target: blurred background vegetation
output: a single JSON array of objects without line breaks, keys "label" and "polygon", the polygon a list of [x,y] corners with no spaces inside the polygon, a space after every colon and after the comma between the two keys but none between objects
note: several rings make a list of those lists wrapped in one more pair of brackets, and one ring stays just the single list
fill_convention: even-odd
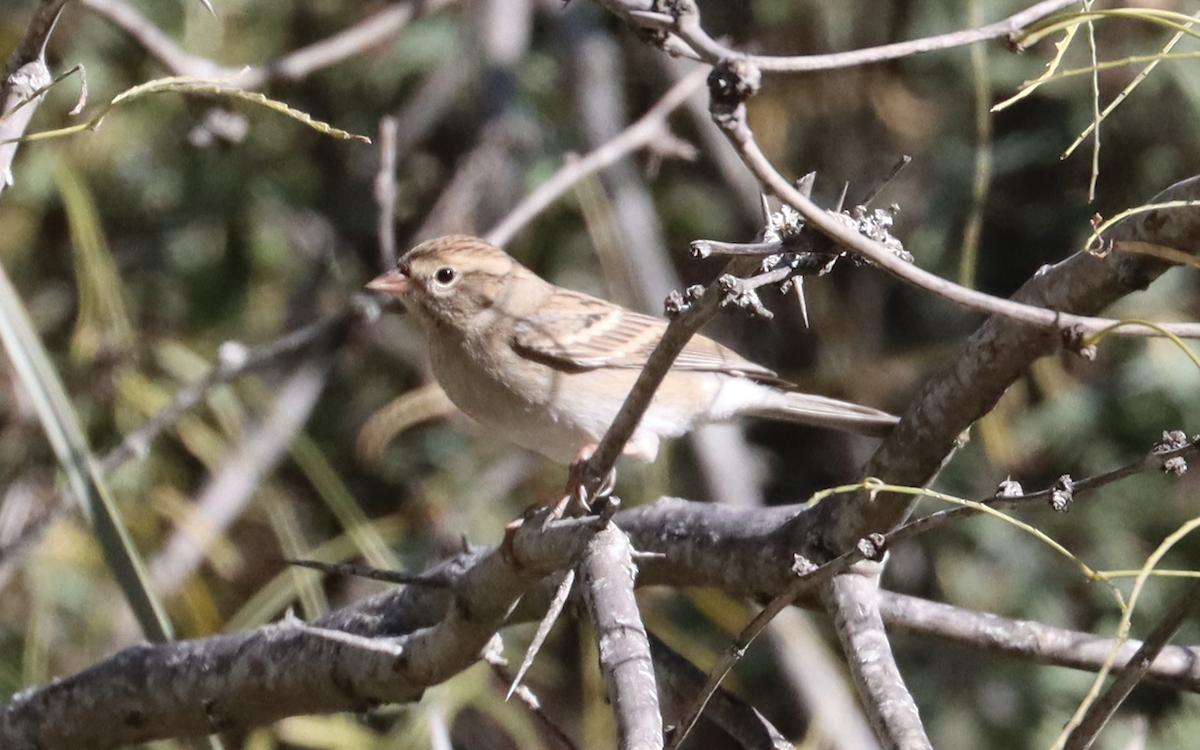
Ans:
[{"label": "blurred background vegetation", "polygon": [[[0,261],[17,288],[100,457],[214,365],[222,343],[260,344],[345,310],[381,267],[373,186],[379,163],[377,147],[330,138],[263,108],[209,97],[158,94],[114,110],[96,132],[22,146],[0,213]],[[138,456],[109,474],[110,487],[182,638],[255,626],[294,606],[306,618],[377,588],[288,570],[283,558],[357,559],[414,570],[461,545],[499,542],[505,522],[561,489],[566,472],[451,417],[404,432],[376,459],[355,452],[362,424],[399,394],[429,381],[422,344],[407,320],[392,312],[216,389]],[[1042,72],[1053,46],[1045,43],[1018,57],[995,44],[844,71],[770,77],[749,108],[759,140],[785,175],[818,172],[815,196],[831,205],[847,182],[851,201],[873,190],[903,153],[914,158],[877,200],[900,207],[895,233],[924,269],[961,279],[967,226],[979,216],[978,266],[969,283],[1005,296],[1040,267],[1079,250],[1095,212],[1107,217],[1200,170],[1200,76],[1195,61],[1165,62],[1102,127],[1097,198],[1089,203],[1090,143],[1064,162],[1057,158],[1093,118],[1090,76],[1059,80],[992,118],[981,140],[979,102],[996,103]],[[586,0],[472,0],[418,18],[387,42],[298,80],[275,80],[263,92],[338,127],[375,138],[381,116],[400,117],[395,230],[401,250],[434,233],[487,231],[571,154],[588,152],[645,112],[683,70]],[[985,497],[1007,475],[1036,490],[1069,473],[1078,479],[1140,459],[1166,428],[1200,432],[1200,374],[1166,341],[1105,342],[1093,363],[1066,355],[1037,362],[948,466],[936,487],[966,497]],[[0,563],[0,696],[79,670],[141,638],[79,513],[64,511],[57,463],[24,389],[0,356],[0,546],[40,530]],[[710,279],[717,267],[687,257],[690,239],[751,240],[759,229],[757,198],[700,109],[684,107],[671,118],[672,133],[697,147],[693,161],[654,149],[567,194],[508,246],[519,259],[559,283],[639,304],[620,279],[633,259],[660,253],[687,283]],[[843,268],[808,285],[811,328],[806,330],[794,297],[771,297],[772,322],[725,316],[712,333],[802,385],[899,412],[925,375],[947,359],[980,319],[870,269]],[[894,589],[1000,614],[1108,635],[1120,616],[1108,592],[1037,541],[993,520],[977,518],[894,550],[888,584]],[[937,747],[1046,747],[1084,692],[1091,676],[1003,660],[896,635],[899,657]],[[840,51],[940,33],[1000,19],[1025,5],[1016,1],[701,2],[706,29],[743,49],[780,55]],[[230,747],[421,747],[441,721],[461,747],[537,747],[532,721],[478,666],[422,701],[371,717],[306,718],[230,740]],[[214,0],[215,17],[191,0],[131,2],[187,52],[233,67],[266,63],[387,9],[387,2]],[[1033,509],[1022,514],[1097,569],[1136,569],[1166,534],[1197,514],[1194,477],[1139,476],[1082,500],[1065,515]],[[783,424],[747,424],[754,460],[745,466],[770,503],[802,502],[812,491],[851,479],[872,446],[842,436]],[[54,72],[84,64],[91,98],[85,115],[127,88],[169,73],[137,42],[96,11],[69,4],[48,50]],[[529,680],[566,732],[602,747],[607,713],[587,633],[562,623]],[[708,592],[642,592],[649,627],[705,669],[747,618],[745,605]],[[1185,747],[1200,729],[1197,697],[1141,688],[1109,738],[1114,748],[1144,717],[1153,747]],[[799,742],[811,731],[770,651],[753,648],[731,684]],[[681,440],[653,468],[625,467],[619,494],[630,504],[666,493],[706,499],[693,450]],[[1193,320],[1199,306],[1194,271],[1178,270],[1121,304],[1114,317]],[[1104,20],[1094,30],[1102,60],[1156,53],[1170,32],[1137,20]],[[31,130],[69,126],[79,84],[71,78],[48,95]],[[0,7],[0,53],[22,36],[35,2],[10,0]],[[1134,623],[1151,622],[1178,584],[1151,585]],[[1130,65],[1099,74],[1102,106],[1139,71]],[[1194,570],[1200,545],[1185,539],[1164,564]],[[625,200],[632,194],[652,209],[651,220],[633,225]],[[981,147],[991,160],[986,195],[973,190]],[[1192,13],[1195,4],[1165,1],[1138,4]],[[513,632],[508,655],[519,657],[527,631]],[[1087,64],[1086,44],[1076,44],[1070,68]],[[187,540],[214,536],[201,556]],[[1196,643],[1200,630],[1189,624],[1178,640]]]}]

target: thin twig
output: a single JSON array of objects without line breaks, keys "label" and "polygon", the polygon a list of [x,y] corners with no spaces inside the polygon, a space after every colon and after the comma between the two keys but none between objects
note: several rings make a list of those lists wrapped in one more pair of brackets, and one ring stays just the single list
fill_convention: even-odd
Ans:
[{"label": "thin twig", "polygon": [[397,246],[395,232],[396,172],[397,152],[397,119],[391,116],[386,116],[380,119],[379,130],[379,146],[380,162],[374,185],[374,196],[379,212],[377,233],[379,245],[381,269],[386,270],[394,269],[397,259]]},{"label": "thin twig", "polygon": [[652,107],[639,119],[615,138],[581,158],[568,161],[549,179],[532,192],[495,227],[483,236],[488,242],[502,247],[519,231],[576,183],[646,145],[664,132],[666,118],[703,85],[706,69],[698,69],[678,82]]},{"label": "thin twig", "polygon": [[[1075,499],[1087,492],[1096,490],[1120,480],[1150,471],[1162,471],[1170,461],[1178,459],[1195,459],[1200,453],[1200,447],[1194,442],[1170,451],[1152,450],[1144,459],[1101,474],[1073,482],[1073,491]],[[971,507],[961,506],[932,513],[910,521],[885,536],[889,547],[896,543],[945,526],[951,522],[978,515],[981,511]],[[1021,505],[1026,506],[1050,501],[1055,490],[1051,488],[1032,493],[1016,495],[999,495],[982,500],[980,504],[999,509]]]},{"label": "thin twig", "polygon": [[1179,597],[1175,604],[1146,638],[1138,650],[1123,667],[1116,671],[1117,675],[1106,691],[1093,703],[1067,739],[1064,750],[1087,750],[1112,716],[1133,690],[1146,676],[1158,655],[1182,625],[1184,620],[1200,606],[1200,579],[1191,582]]},{"label": "thin twig", "polygon": [[130,35],[174,74],[205,78],[226,78],[236,76],[236,85],[246,89],[257,89],[277,80],[294,81],[368,51],[397,36],[413,19],[445,9],[455,0],[428,0],[395,4],[329,37],[264,64],[247,68],[223,66],[213,61],[187,53],[141,13],[120,0],[81,0],[82,4],[107,19]]},{"label": "thin twig", "polygon": [[655,32],[668,32],[684,42],[696,57],[710,63],[731,57],[741,57],[768,73],[794,73],[855,67],[937,51],[947,50],[996,39],[1015,41],[1016,35],[1024,28],[1050,15],[1075,4],[1079,0],[1045,0],[1000,21],[980,27],[914,40],[858,50],[828,54],[795,56],[746,55],[715,40],[701,27],[698,9],[693,2],[678,2],[671,5],[675,15],[648,11],[647,4],[633,0],[599,0],[602,4],[636,24]]},{"label": "thin twig", "polygon": [[[706,713],[706,718],[735,740],[738,747],[748,750],[794,750],[793,745],[764,717],[753,707],[726,691],[718,690],[713,696]],[[684,714],[685,702],[691,702],[704,683],[705,673],[650,632],[649,637],[656,679],[665,720],[678,726],[678,721],[670,718]],[[869,745],[856,745],[853,750],[871,750]]]},{"label": "thin twig", "polygon": [[[254,371],[282,357],[301,351],[314,344],[345,329],[353,320],[363,313],[352,309],[334,317],[324,319],[270,342],[247,348],[239,344],[229,342],[222,346],[213,369],[203,378],[180,389],[170,403],[140,427],[128,435],[98,461],[102,473],[110,473],[131,458],[144,455],[160,433],[174,425],[181,415],[197,404],[215,387],[237,377]],[[374,305],[368,299],[363,304]]]},{"label": "thin twig", "polygon": [[[740,122],[723,130],[747,165],[766,187],[804,216],[806,222],[901,280],[970,309],[1002,316],[1038,327],[1064,331],[1072,329],[1088,332],[1095,332],[1117,325],[1118,320],[1073,314],[1040,307],[993,296],[964,287],[922,269],[901,259],[885,246],[851,229],[799,192],[774,168],[757,143],[753,133],[744,123],[744,106]],[[1162,330],[1142,325],[1123,326],[1111,333],[1129,337],[1162,337],[1165,331],[1182,338],[1200,338],[1200,324],[1188,324],[1162,324]]]},{"label": "thin twig", "polygon": [[[660,340],[648,358],[623,405],[588,462],[583,475],[583,491],[591,498],[604,482],[640,422],[654,395],[677,357],[694,334],[715,315],[725,295],[719,279],[697,294],[698,286],[691,289],[694,300],[669,323]],[[734,259],[726,271],[735,271],[756,265],[752,259]]]},{"label": "thin twig", "polygon": [[532,666],[552,628],[559,618],[570,596],[576,577],[576,572],[574,568],[565,571],[563,578],[558,586],[545,615],[540,621],[516,674],[512,678],[510,685],[505,697],[507,701],[519,687],[525,675]]},{"label": "thin twig", "polygon": [[444,577],[431,576],[426,573],[414,574],[376,568],[371,566],[352,563],[329,563],[317,560],[299,559],[286,559],[287,564],[319,571],[327,575],[335,575],[350,576],[399,585],[424,586],[434,588],[448,588],[452,583]]},{"label": "thin twig", "polygon": [[[513,695],[536,717],[543,728],[547,730],[549,736],[556,745],[564,750],[577,750],[577,746],[558,724],[553,721],[545,712],[539,699],[527,686],[517,686],[515,690],[508,690],[509,695]],[[483,660],[492,668],[493,672],[503,685],[510,686],[515,684],[515,680],[505,660],[495,649],[484,649]]]}]

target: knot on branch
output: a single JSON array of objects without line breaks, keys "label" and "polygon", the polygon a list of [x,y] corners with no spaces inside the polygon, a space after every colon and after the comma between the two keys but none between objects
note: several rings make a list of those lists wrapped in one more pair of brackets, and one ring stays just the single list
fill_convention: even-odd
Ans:
[{"label": "knot on branch", "polygon": [[744,117],[744,104],[747,99],[757,93],[761,86],[762,80],[761,69],[744,57],[730,57],[722,60],[714,66],[708,78],[708,85],[710,93],[710,109],[714,122],[725,130],[732,127]]},{"label": "knot on branch", "polygon": [[999,483],[994,497],[1003,498],[1011,498],[1023,496],[1024,494],[1023,488],[1019,482],[1009,477]]},{"label": "knot on branch", "polygon": [[674,2],[670,0],[655,0],[648,11],[642,11],[636,10],[629,12],[629,18],[634,24],[634,30],[637,36],[656,47],[665,51],[669,51],[670,29],[677,24],[677,15],[673,11]]},{"label": "knot on branch", "polygon": [[722,307],[734,306],[768,320],[773,318],[773,313],[764,307],[757,293],[758,283],[754,283],[761,277],[755,277],[751,279],[742,279],[730,274],[724,274],[717,279],[724,295],[720,303]]},{"label": "knot on branch", "polygon": [[1183,476],[1187,471],[1187,464],[1186,459],[1181,456],[1176,456],[1166,460],[1163,465],[1164,471],[1174,474],[1176,476]]},{"label": "knot on branch", "polygon": [[[1191,445],[1186,434],[1180,430],[1162,432],[1162,440],[1152,448],[1152,455],[1159,456],[1183,450]],[[1176,476],[1181,476],[1186,473],[1188,467],[1185,456],[1179,455],[1165,459],[1162,466],[1164,471],[1172,473]]]},{"label": "knot on branch", "polygon": [[905,249],[903,243],[890,232],[900,207],[893,205],[886,208],[869,209],[864,205],[859,205],[840,213],[833,213],[834,217],[855,231],[881,244],[891,253],[907,263],[914,263],[914,256]]},{"label": "knot on branch", "polygon": [[1153,452],[1159,455],[1183,449],[1190,443],[1185,432],[1181,430],[1164,430],[1162,434],[1162,440],[1153,447]]},{"label": "knot on branch", "polygon": [[664,312],[669,319],[674,319],[691,308],[694,303],[698,301],[706,289],[701,285],[693,285],[681,292],[674,290],[669,293],[664,303]]},{"label": "knot on branch", "polygon": [[1061,335],[1063,347],[1069,351],[1084,359],[1091,361],[1096,359],[1098,352],[1097,346],[1089,341],[1089,331],[1083,325],[1073,325],[1062,330]]},{"label": "knot on branch", "polygon": [[1057,512],[1066,512],[1069,508],[1073,500],[1075,485],[1070,475],[1065,474],[1060,476],[1058,480],[1051,489],[1049,502],[1052,509]]},{"label": "knot on branch", "polygon": [[860,539],[856,546],[856,550],[865,559],[872,562],[881,562],[887,551],[887,542],[886,538],[883,534],[876,532]]},{"label": "knot on branch", "polygon": [[820,568],[818,565],[808,558],[800,554],[794,554],[790,571],[798,577],[804,577],[810,575]]},{"label": "knot on branch", "polygon": [[675,23],[679,24],[682,19],[689,19],[699,16],[699,8],[694,0],[654,0],[651,11],[672,17]]}]

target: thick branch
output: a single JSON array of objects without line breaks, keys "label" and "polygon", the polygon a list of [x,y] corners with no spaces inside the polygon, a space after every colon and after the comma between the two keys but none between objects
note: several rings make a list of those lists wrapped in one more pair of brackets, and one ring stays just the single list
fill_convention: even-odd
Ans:
[{"label": "thick branch", "polygon": [[[1034,360],[1056,352],[1062,341],[1058,330],[1031,326],[1003,315],[992,316],[973,334],[955,360],[928,379],[903,416],[896,430],[885,440],[865,468],[863,473],[897,485],[922,486],[931,480],[954,449],[963,431],[992,409],[1009,386],[1023,375]],[[1015,302],[1082,315],[1093,315],[1129,293],[1144,289],[1170,266],[1151,256],[1114,251],[1102,258],[1080,252],[1034,276],[1013,295]],[[862,493],[851,498],[842,497],[825,504],[812,521],[819,522],[824,513],[839,520],[827,530],[826,549],[842,551],[851,548],[860,537],[875,531],[888,531],[908,515],[912,499],[881,496],[873,499]],[[1170,247],[1190,255],[1200,253],[1200,209],[1176,209],[1137,214],[1116,225],[1104,238],[1118,242],[1134,241]],[[1200,198],[1200,176],[1176,184],[1154,198],[1153,202]]]},{"label": "thick branch", "polygon": [[17,695],[0,709],[0,747],[52,750],[102,750],[158,738],[197,735],[264,724],[290,714],[347,710],[361,711],[382,703],[417,700],[425,688],[439,683],[473,663],[528,590],[550,573],[573,564],[595,531],[590,520],[558,523],[546,531],[515,526],[502,546],[485,553],[464,555],[441,566],[439,576],[453,581],[452,589],[411,586],[334,613],[315,625],[368,638],[390,638],[385,648],[376,650],[325,637],[287,622],[246,633],[129,649],[78,675]]},{"label": "thick branch", "polygon": [[618,527],[610,523],[588,543],[580,569],[580,583],[598,642],[599,658],[609,700],[615,714],[619,747],[625,750],[653,750],[663,748],[663,725],[649,643],[634,594],[636,571],[628,538]]},{"label": "thick branch", "polygon": [[878,578],[882,567],[877,564],[860,563],[854,571],[837,576],[831,581],[826,592],[827,606],[833,614],[835,627],[844,650],[851,673],[877,737],[886,750],[920,750],[932,747],[920,719],[916,704],[906,686],[894,658],[879,608]]},{"label": "thick branch", "polygon": [[[440,564],[428,575],[447,586],[399,588],[332,614],[315,624],[369,638],[393,638],[384,651],[402,650],[400,658],[331,641],[286,624],[268,626],[252,632],[132,649],[77,675],[21,694],[0,708],[0,747],[20,747],[37,738],[43,750],[107,748],[155,737],[189,735],[264,724],[287,715],[365,709],[378,703],[416,699],[421,691],[472,664],[493,633],[504,624],[540,618],[554,587],[545,577],[574,563],[595,531],[590,519],[572,519],[551,525],[545,535],[520,526],[499,549],[466,553]],[[744,510],[665,498],[652,505],[618,513],[615,519],[641,553],[638,585],[715,587],[737,596],[771,597],[784,591],[793,579],[790,554],[798,545],[788,518],[805,510],[799,507]],[[1095,671],[1101,667],[1113,643],[1110,639],[984,614],[881,591],[878,604],[884,621],[890,626],[1032,661]],[[1153,663],[1146,679],[1200,693],[1197,650],[1168,646]],[[1130,642],[1118,657],[1121,665],[1139,645]]]}]

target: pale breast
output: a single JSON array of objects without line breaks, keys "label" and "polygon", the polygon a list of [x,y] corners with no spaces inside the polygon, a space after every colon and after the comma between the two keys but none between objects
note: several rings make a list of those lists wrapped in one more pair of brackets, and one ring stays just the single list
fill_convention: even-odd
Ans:
[{"label": "pale breast", "polygon": [[[431,351],[434,372],[440,385],[459,409],[490,431],[563,464],[573,462],[582,448],[596,444],[607,431],[640,372],[637,368],[599,368],[588,370],[564,371],[522,358],[506,346],[472,349],[471,341],[443,339]],[[626,451],[648,462],[656,457],[660,438],[682,436],[698,422],[728,418],[739,410],[731,403],[743,400],[722,385],[731,380],[751,388],[762,387],[750,381],[709,372],[677,371],[663,384],[631,440]],[[715,405],[722,414],[712,414]]]},{"label": "pale breast", "polygon": [[490,354],[470,350],[467,343],[454,343],[445,340],[431,349],[431,359],[435,376],[443,389],[458,408],[486,429],[514,443],[543,454],[561,463],[571,463],[581,447],[593,439],[580,425],[580,420],[566,404],[571,400],[563,395],[564,383],[561,376],[548,368],[521,360],[509,352],[514,361],[505,361]]}]

